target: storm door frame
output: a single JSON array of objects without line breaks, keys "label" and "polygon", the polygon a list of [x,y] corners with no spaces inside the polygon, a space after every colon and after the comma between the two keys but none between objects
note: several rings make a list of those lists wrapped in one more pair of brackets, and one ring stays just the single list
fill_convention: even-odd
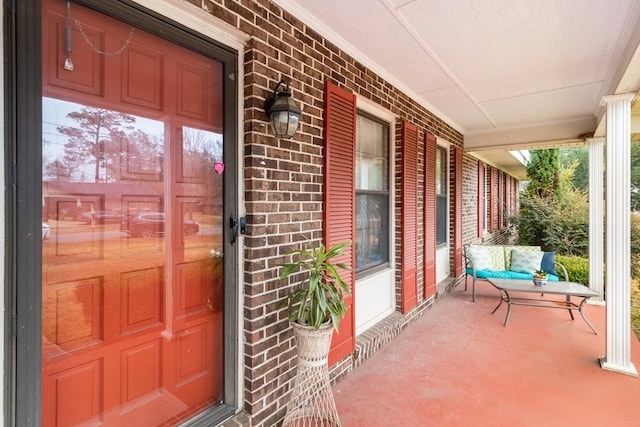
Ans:
[{"label": "storm door frame", "polygon": [[[5,180],[7,187],[5,194],[7,240],[5,266],[5,295],[7,303],[5,314],[5,401],[4,426],[40,426],[42,411],[41,405],[42,277],[42,252],[41,229],[42,199],[42,75],[41,0],[4,0],[5,104],[5,153],[7,164]],[[225,168],[224,223],[229,223],[229,218],[238,216],[238,180],[237,176],[238,154],[238,52],[184,26],[128,0],[113,1],[95,0],[73,0],[78,3],[125,22],[222,63],[224,68],[224,160]],[[232,230],[228,228],[224,230],[225,304],[224,403],[187,421],[187,425],[204,426],[214,424],[234,414],[237,410],[239,361],[238,288],[238,252]]]}]

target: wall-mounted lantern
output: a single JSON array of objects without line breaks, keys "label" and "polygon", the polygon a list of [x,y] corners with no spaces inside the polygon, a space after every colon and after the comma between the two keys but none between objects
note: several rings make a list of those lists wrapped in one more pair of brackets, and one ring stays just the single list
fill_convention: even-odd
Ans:
[{"label": "wall-mounted lantern", "polygon": [[301,113],[301,109],[297,107],[291,97],[288,84],[278,91],[285,82],[281,80],[275,87],[273,93],[266,98],[264,108],[266,114],[270,121],[272,130],[275,136],[279,138],[291,138],[295,133],[299,124],[299,118]]}]

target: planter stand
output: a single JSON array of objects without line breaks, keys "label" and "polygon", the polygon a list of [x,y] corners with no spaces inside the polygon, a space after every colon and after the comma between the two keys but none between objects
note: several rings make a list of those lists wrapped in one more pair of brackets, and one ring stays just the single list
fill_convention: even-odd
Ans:
[{"label": "planter stand", "polygon": [[333,332],[333,328],[330,323],[318,329],[292,322],[298,351],[298,364],[291,399],[287,405],[287,411],[282,427],[340,427],[341,425],[337,412],[329,380],[328,357]]}]

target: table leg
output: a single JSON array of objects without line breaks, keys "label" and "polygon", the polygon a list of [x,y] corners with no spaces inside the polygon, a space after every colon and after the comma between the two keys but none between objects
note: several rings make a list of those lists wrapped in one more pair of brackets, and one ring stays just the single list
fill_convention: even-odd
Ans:
[{"label": "table leg", "polygon": [[510,297],[507,291],[504,291],[504,293],[506,297],[505,301],[507,302],[507,311],[504,324],[504,326],[505,328],[508,324],[510,317],[511,308],[511,304]]},{"label": "table leg", "polygon": [[507,302],[508,307],[504,325],[506,327],[508,323],[510,316],[511,307],[511,303],[509,295],[507,291],[500,289],[500,302],[492,312],[491,314],[494,314],[498,309],[501,305],[503,301]]},{"label": "table leg", "polygon": [[583,305],[587,299],[588,298],[583,298],[582,302],[579,304],[578,309],[579,312],[583,319],[594,333],[594,334],[598,335],[598,333],[596,330],[586,318],[582,310]]},{"label": "table leg", "polygon": [[500,301],[498,305],[496,307],[491,313],[492,314],[494,314],[498,309],[501,305],[504,300],[503,293],[502,289],[501,291],[500,289]]},{"label": "table leg", "polygon": [[573,311],[571,308],[571,302],[570,297],[568,294],[566,297],[566,304],[568,308],[569,313],[571,318],[571,320],[575,320],[572,311]]}]

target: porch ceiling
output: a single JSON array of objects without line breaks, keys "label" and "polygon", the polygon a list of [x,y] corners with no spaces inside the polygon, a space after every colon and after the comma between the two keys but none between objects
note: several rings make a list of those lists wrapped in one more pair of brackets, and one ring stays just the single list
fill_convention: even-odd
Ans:
[{"label": "porch ceiling", "polygon": [[[640,39],[640,0],[464,0],[453,2],[447,0],[273,0],[278,4],[451,124],[465,135],[465,150],[472,152],[484,152],[485,159],[499,167],[506,158],[504,148],[532,148],[584,141],[584,136],[603,131],[601,98],[606,95],[638,91],[640,87],[640,56],[637,51]],[[523,167],[511,167],[513,175],[522,175]]]}]

